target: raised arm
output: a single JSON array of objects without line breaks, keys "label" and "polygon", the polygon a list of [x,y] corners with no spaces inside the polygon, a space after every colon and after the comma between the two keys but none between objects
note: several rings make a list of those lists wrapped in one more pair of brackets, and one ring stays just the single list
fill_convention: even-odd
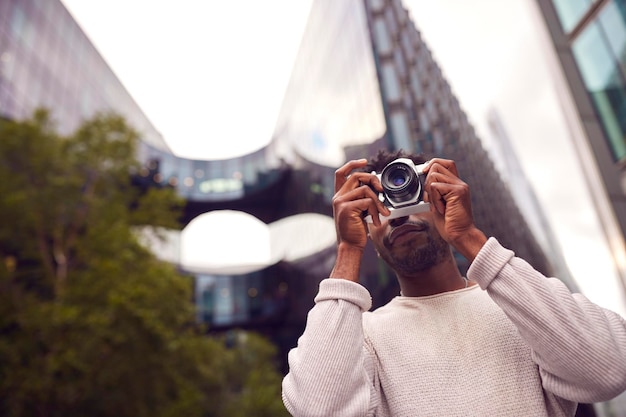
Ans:
[{"label": "raised arm", "polygon": [[364,416],[373,415],[378,403],[375,380],[374,363],[365,346],[363,333],[362,314],[371,308],[371,298],[366,288],[358,284],[361,259],[367,240],[367,229],[363,220],[363,212],[373,214],[374,221],[380,224],[378,213],[388,215],[389,211],[378,199],[372,188],[382,190],[380,183],[374,175],[353,170],[366,166],[367,160],[349,161],[336,171],[333,210],[337,235],[337,260],[329,278],[321,282],[315,305],[309,313],[305,330],[298,342],[298,346],[289,353],[289,372],[283,380],[283,402],[290,413],[295,416]]},{"label": "raised arm", "polygon": [[326,279],[321,282],[315,305],[308,315],[306,329],[298,341],[298,346],[290,351],[288,359],[290,370],[283,381],[283,401],[287,409],[294,417],[315,416],[323,417],[332,416],[358,417],[372,416],[378,404],[378,395],[375,388],[374,362],[365,349],[362,322],[362,314],[372,306],[369,292],[361,285],[346,280]]},{"label": "raised arm", "polygon": [[375,224],[380,225],[378,213],[389,216],[389,210],[378,199],[371,186],[382,192],[382,186],[376,176],[362,172],[352,172],[356,169],[364,167],[368,161],[364,159],[350,161],[335,172],[335,194],[333,198],[333,215],[335,222],[337,237],[337,259],[330,276],[332,278],[346,279],[358,283],[362,254],[368,239],[366,226],[363,220],[363,214],[367,213],[372,215]]},{"label": "raised arm", "polygon": [[562,282],[555,278],[547,278],[532,268],[526,261],[515,257],[513,252],[504,248],[492,237],[469,268],[468,276],[479,284],[502,309],[516,326],[532,350],[533,358],[540,368],[544,388],[559,396],[573,401],[589,403],[609,400],[626,390],[626,322],[618,314],[599,307],[580,294],[572,294]]},{"label": "raised arm", "polygon": [[626,325],[624,319],[617,314],[597,306],[580,294],[572,294],[562,282],[555,278],[547,278],[535,270],[525,261],[514,256],[513,252],[504,248],[493,238],[488,239],[474,224],[471,212],[469,188],[459,177],[454,161],[435,159],[428,164],[426,188],[438,229],[444,238],[472,262],[467,277],[478,283],[500,307],[515,325],[531,349],[535,361],[539,367],[545,389],[561,397],[577,402],[594,402],[608,400],[626,390]]}]

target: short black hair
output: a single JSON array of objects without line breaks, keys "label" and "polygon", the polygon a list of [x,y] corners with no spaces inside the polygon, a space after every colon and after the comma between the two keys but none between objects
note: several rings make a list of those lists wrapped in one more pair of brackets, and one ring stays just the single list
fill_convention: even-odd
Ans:
[{"label": "short black hair", "polygon": [[368,164],[359,171],[370,172],[374,171],[379,174],[389,163],[399,158],[407,158],[412,160],[416,164],[422,164],[429,160],[424,154],[416,154],[407,152],[402,149],[395,151],[389,151],[385,149],[380,149],[377,153],[368,160]]}]

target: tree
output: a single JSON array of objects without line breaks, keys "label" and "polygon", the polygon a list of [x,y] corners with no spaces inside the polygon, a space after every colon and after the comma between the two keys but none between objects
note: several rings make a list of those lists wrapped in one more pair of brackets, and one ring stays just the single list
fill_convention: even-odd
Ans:
[{"label": "tree", "polygon": [[64,137],[58,134],[47,112],[39,109],[28,121],[0,121],[0,216],[4,221],[0,233],[0,411],[2,416],[239,416],[241,409],[257,410],[246,415],[287,415],[280,401],[280,379],[272,363],[272,345],[254,335],[244,336],[255,342],[228,346],[223,339],[207,337],[194,321],[191,278],[176,271],[174,266],[159,261],[139,243],[132,229],[137,226],[180,227],[178,222],[183,202],[170,187],[144,190],[131,186],[131,173],[138,172],[139,165],[135,158],[139,135],[115,114],[101,114],[84,122],[74,134]]}]

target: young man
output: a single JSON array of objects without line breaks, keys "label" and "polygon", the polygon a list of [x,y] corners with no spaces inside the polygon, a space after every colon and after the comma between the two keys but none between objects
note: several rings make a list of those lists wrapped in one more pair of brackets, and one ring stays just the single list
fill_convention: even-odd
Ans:
[{"label": "young man", "polygon": [[[416,163],[424,162],[411,155],[382,153],[369,166],[366,160],[350,161],[336,171],[333,205],[338,243],[336,264],[329,278],[322,281],[303,335],[289,355],[290,371],[283,381],[283,401],[293,416],[396,416],[574,416],[578,402],[608,401],[626,389],[626,323],[618,314],[602,309],[579,294],[571,294],[561,281],[543,276],[492,238],[487,238],[472,222],[469,188],[459,177],[453,160],[434,159],[425,164],[424,200],[430,204],[429,210],[395,218],[377,196],[383,190],[379,177],[368,172],[380,170],[398,157],[409,157]],[[361,258],[368,236],[379,254],[396,273],[402,294],[372,313],[370,292],[358,283]],[[472,262],[465,279],[458,271],[450,245]],[[372,216],[369,224],[364,215]]]}]

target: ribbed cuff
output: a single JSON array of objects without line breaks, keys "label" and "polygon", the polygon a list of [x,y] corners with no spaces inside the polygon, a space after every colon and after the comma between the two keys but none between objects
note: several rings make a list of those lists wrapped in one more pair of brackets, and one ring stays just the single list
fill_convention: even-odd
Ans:
[{"label": "ribbed cuff", "polygon": [[494,238],[490,237],[478,254],[468,269],[467,275],[470,280],[477,282],[482,289],[486,289],[492,281],[501,270],[515,255],[513,251],[505,248]]},{"label": "ribbed cuff", "polygon": [[347,301],[356,305],[363,311],[368,311],[372,305],[372,300],[369,292],[363,285],[348,280],[336,278],[328,278],[320,281],[319,291],[314,301],[317,303],[328,300],[342,300]]}]

